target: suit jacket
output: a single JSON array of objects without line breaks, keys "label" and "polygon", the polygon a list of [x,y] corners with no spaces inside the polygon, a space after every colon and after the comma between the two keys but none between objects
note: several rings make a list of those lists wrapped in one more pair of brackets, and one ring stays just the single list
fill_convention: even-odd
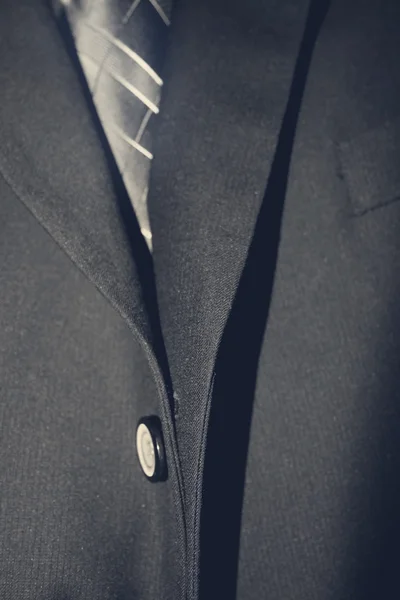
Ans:
[{"label": "suit jacket", "polygon": [[[399,322],[400,214],[400,4],[394,0],[293,0],[267,1],[179,0],[175,6],[165,60],[162,108],[157,125],[148,203],[153,235],[153,256],[149,253],[94,110],[72,48],[44,0],[3,0],[0,9],[0,597],[6,600],[195,600],[200,599],[343,600],[399,596],[400,469]],[[135,448],[136,423],[147,414],[161,419],[168,473],[166,481],[151,484],[142,474]]]}]

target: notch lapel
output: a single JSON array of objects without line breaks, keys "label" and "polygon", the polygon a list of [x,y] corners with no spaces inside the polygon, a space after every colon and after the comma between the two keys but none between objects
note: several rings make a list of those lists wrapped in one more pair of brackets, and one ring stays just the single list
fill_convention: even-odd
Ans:
[{"label": "notch lapel", "polygon": [[51,9],[46,2],[4,0],[0,25],[0,88],[3,92],[0,107],[0,130],[3,136],[0,151],[0,171],[22,201],[60,246],[127,320],[132,328],[149,344],[154,344],[154,328],[149,314],[156,315],[150,256],[139,230],[135,216],[103,134],[75,54],[65,23],[60,32]]}]

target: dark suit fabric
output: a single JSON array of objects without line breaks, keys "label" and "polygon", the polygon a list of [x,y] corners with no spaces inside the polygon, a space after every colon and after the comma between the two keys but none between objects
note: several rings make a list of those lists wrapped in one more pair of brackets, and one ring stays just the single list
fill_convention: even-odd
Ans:
[{"label": "dark suit fabric", "polygon": [[[0,16],[0,598],[16,600],[231,600],[362,600],[399,596],[400,584],[397,577],[400,491],[399,323],[400,211],[400,5],[393,0],[269,1],[176,0],[164,63],[161,105],[154,140],[148,206],[153,238],[153,256],[149,253],[101,127],[67,31],[45,1],[2,0]],[[169,479],[153,485],[143,477],[135,450],[136,422],[147,414],[161,418]]]}]

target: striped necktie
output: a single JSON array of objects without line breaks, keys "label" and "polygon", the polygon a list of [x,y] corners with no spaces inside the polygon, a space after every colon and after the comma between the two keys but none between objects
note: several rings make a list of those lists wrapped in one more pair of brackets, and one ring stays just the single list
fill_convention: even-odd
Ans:
[{"label": "striped necktie", "polygon": [[151,249],[151,232],[147,207],[148,178],[152,157],[151,133],[148,126],[152,116],[158,113],[162,80],[159,75],[170,17],[172,0],[59,0],[63,6],[71,29],[80,61],[100,119],[137,217],[141,231]]}]

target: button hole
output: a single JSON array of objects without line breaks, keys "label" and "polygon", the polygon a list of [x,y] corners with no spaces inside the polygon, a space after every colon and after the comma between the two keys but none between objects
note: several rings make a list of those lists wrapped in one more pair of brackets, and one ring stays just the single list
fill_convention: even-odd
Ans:
[{"label": "button hole", "polygon": [[175,418],[178,418],[180,410],[180,399],[179,395],[175,392],[173,392],[174,406],[174,414]]}]

